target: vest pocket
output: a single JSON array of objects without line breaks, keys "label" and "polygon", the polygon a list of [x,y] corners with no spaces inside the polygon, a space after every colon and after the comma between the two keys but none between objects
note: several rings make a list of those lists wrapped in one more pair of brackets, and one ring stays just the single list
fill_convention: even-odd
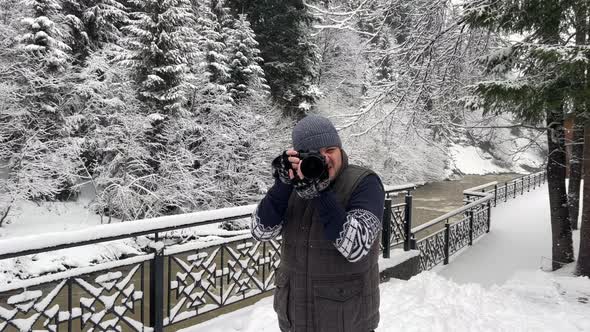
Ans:
[{"label": "vest pocket", "polygon": [[287,274],[280,269],[277,269],[275,273],[275,286],[273,302],[273,307],[277,315],[280,329],[283,331],[290,329],[291,323],[288,311],[289,297],[289,278]]},{"label": "vest pocket", "polygon": [[358,332],[363,318],[363,314],[364,306],[362,302],[362,279],[339,282],[322,282],[314,284],[314,316],[317,332]]}]

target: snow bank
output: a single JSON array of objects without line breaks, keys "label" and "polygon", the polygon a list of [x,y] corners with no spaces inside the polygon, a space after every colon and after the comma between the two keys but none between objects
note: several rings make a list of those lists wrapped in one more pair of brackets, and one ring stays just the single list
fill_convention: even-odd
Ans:
[{"label": "snow bank", "polygon": [[509,169],[498,166],[492,156],[488,153],[476,147],[471,146],[451,145],[449,148],[449,153],[454,164],[454,168],[465,174],[478,174],[501,173],[509,172]]}]

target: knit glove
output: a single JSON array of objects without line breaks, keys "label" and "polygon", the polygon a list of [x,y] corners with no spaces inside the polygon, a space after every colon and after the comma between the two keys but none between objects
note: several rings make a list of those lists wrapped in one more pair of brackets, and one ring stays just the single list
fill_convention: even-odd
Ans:
[{"label": "knit glove", "polygon": [[281,155],[277,156],[272,162],[272,169],[273,177],[279,179],[282,183],[290,185],[294,182],[289,178],[289,169],[291,169],[291,165],[288,160],[288,156],[285,150]]},{"label": "knit glove", "polygon": [[305,178],[301,180],[297,180],[293,182],[296,191],[299,197],[303,199],[312,199],[318,197],[322,191],[326,190],[330,184],[329,175],[326,169],[320,178],[313,179],[309,178]]}]

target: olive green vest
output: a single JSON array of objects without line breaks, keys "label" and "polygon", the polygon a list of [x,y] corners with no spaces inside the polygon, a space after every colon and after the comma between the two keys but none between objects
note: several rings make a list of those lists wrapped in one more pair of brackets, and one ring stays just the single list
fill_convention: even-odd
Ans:
[{"label": "olive green vest", "polygon": [[[283,233],[281,256],[281,263],[276,272],[275,279],[276,286],[274,304],[282,331],[299,332],[367,332],[376,328],[379,321],[379,276],[378,261],[380,236],[375,240],[371,250],[367,255],[357,262],[349,262],[336,248],[333,242],[324,239],[322,223],[317,220],[318,214],[311,200],[302,200],[294,191],[290,198]],[[332,185],[338,201],[343,207],[347,206],[351,195],[363,178],[373,172],[364,168],[347,164],[347,157],[343,155],[343,167]]]}]

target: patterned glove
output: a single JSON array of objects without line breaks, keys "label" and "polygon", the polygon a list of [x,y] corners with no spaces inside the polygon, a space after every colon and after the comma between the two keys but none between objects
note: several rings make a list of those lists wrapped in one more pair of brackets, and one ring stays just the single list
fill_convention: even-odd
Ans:
[{"label": "patterned glove", "polygon": [[327,170],[318,178],[313,179],[309,178],[305,178],[302,180],[298,180],[293,182],[296,191],[299,196],[303,199],[312,199],[318,197],[322,191],[326,190],[329,187],[330,183],[328,171]]},{"label": "patterned glove", "polygon": [[282,182],[289,185],[294,183],[289,176],[289,169],[291,169],[291,165],[288,160],[288,156],[285,150],[282,154],[275,158],[272,162],[272,172],[274,177],[279,179]]}]

